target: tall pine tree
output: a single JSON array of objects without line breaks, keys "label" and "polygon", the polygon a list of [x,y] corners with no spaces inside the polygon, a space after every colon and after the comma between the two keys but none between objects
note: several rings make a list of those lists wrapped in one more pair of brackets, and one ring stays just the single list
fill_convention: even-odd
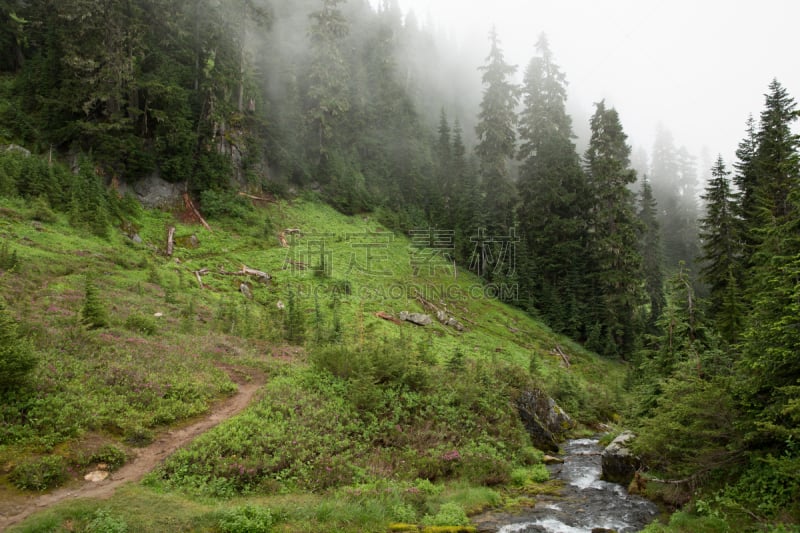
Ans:
[{"label": "tall pine tree", "polygon": [[513,217],[516,195],[511,175],[509,163],[516,153],[516,111],[519,89],[511,80],[516,68],[505,61],[496,29],[490,31],[490,51],[484,66],[480,67],[484,89],[476,132],[479,140],[474,151],[479,158],[488,228],[491,233],[506,234],[513,225]]},{"label": "tall pine tree", "polygon": [[800,407],[798,403],[800,372],[800,330],[797,326],[797,318],[800,312],[800,216],[800,161],[798,136],[793,133],[793,124],[797,117],[794,101],[776,80],[770,86],[756,139],[757,143],[753,165],[754,187],[757,210],[750,232],[757,240],[748,275],[747,299],[749,304],[746,329],[743,341],[743,356],[741,374],[748,387],[750,405],[756,409],[758,439],[781,445],[789,438],[800,439]]},{"label": "tall pine tree", "polygon": [[649,305],[649,311],[646,320],[648,329],[652,329],[662,310],[665,302],[664,295],[663,253],[660,237],[660,226],[657,218],[658,212],[657,205],[648,177],[643,176],[639,198],[638,218],[641,225],[640,230],[639,251],[642,256],[642,265],[644,281],[644,287]]},{"label": "tall pine tree", "polygon": [[738,233],[740,225],[736,217],[736,197],[731,188],[730,175],[720,155],[712,169],[712,176],[702,197],[706,205],[705,215],[700,221],[700,235],[702,246],[701,263],[702,261],[701,278],[709,286],[711,303],[710,311],[723,338],[732,343],[736,342],[741,330],[744,313],[742,306],[742,298],[737,280],[741,277],[740,267],[741,261],[741,240]]},{"label": "tall pine tree", "polygon": [[546,37],[541,35],[536,46],[537,56],[532,59],[526,69],[522,91],[524,106],[520,116],[520,158],[522,163],[518,185],[520,200],[518,215],[526,246],[525,272],[521,272],[522,289],[540,310],[554,329],[576,336],[582,335],[585,329],[584,312],[579,306],[586,298],[586,290],[579,278],[586,268],[586,236],[589,207],[585,176],[574,144],[571,120],[565,111],[566,93],[565,76],[554,62]]},{"label": "tall pine tree", "polygon": [[590,122],[591,132],[590,144],[585,155],[585,162],[593,204],[592,210],[590,251],[594,268],[590,275],[593,283],[593,322],[603,329],[602,337],[613,339],[613,345],[608,345],[605,350],[609,355],[616,352],[626,356],[633,348],[637,331],[635,315],[643,300],[640,281],[642,260],[638,250],[638,222],[635,209],[635,198],[629,187],[636,179],[635,172],[630,167],[630,150],[617,111],[599,102]]},{"label": "tall pine tree", "polygon": [[335,127],[338,122],[349,109],[351,104],[348,89],[349,74],[342,50],[342,41],[349,31],[347,22],[338,5],[344,0],[321,0],[321,8],[310,15],[312,22],[309,32],[311,43],[311,63],[309,73],[306,105],[308,128],[312,137],[311,142],[316,154],[316,160],[321,163],[328,159],[329,145],[332,141]]}]

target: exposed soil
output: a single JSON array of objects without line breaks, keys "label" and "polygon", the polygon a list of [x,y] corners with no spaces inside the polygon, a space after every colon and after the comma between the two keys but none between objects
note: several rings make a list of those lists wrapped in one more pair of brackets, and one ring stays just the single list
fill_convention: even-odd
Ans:
[{"label": "exposed soil", "polygon": [[136,457],[101,482],[80,481],[44,494],[13,498],[0,502],[0,532],[34,514],[64,500],[76,498],[106,499],[112,496],[117,488],[124,484],[139,481],[167,457],[179,448],[189,443],[197,437],[225,420],[234,416],[246,408],[265,381],[265,376],[250,369],[244,370],[232,367],[224,367],[230,376],[239,386],[237,393],[214,406],[205,417],[183,427],[171,429],[159,435],[153,443],[145,447],[136,449]]}]

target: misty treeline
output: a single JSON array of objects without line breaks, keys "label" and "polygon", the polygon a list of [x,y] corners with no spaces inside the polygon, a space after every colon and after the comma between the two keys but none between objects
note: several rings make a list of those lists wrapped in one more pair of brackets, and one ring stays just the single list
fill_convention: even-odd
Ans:
[{"label": "misty treeline", "polygon": [[[421,28],[412,13],[404,17],[395,0],[384,0],[375,7],[365,0],[177,0],[77,0],[32,2],[5,0],[0,5],[0,68],[16,75],[3,78],[2,136],[40,152],[88,156],[103,179],[130,182],[155,174],[186,187],[203,204],[235,203],[234,189],[282,194],[291,189],[314,190],[346,214],[378,209],[384,222],[399,230],[431,226],[454,232],[454,258],[491,281],[520,290],[502,291],[531,312],[538,312],[556,330],[570,335],[604,354],[632,355],[639,335],[659,314],[661,271],[643,272],[643,264],[658,270],[664,263],[658,254],[648,262],[637,243],[641,238],[626,138],[616,112],[599,103],[591,123],[591,144],[583,157],[576,152],[570,117],[565,110],[566,80],[542,36],[518,86],[515,66],[506,63],[498,34],[490,32],[488,55],[479,71],[439,36]],[[667,140],[657,144],[652,166],[653,192],[660,205],[656,217],[663,227],[667,266],[693,261],[696,245],[696,206],[684,210],[676,198],[696,204],[696,173]],[[510,241],[516,255],[497,258]],[[58,202],[71,193],[48,194],[51,204]]]},{"label": "misty treeline", "polygon": [[[74,211],[100,235],[109,222],[98,215],[117,204],[102,196],[92,175],[129,182],[154,174],[185,186],[200,202],[237,204],[236,189],[281,195],[293,189],[311,191],[346,213],[374,211],[394,229],[433,227],[453,231],[455,260],[472,268],[490,282],[519,288],[514,302],[597,352],[631,360],[641,452],[657,468],[688,477],[691,487],[701,476],[725,467],[734,481],[725,494],[759,518],[788,512],[798,519],[800,411],[800,262],[798,140],[792,129],[797,114],[794,101],[776,80],[769,86],[760,119],[750,119],[732,165],[720,159],[700,172],[693,157],[661,129],[648,163],[631,151],[617,111],[603,102],[595,104],[585,150],[579,153],[567,104],[567,82],[544,36],[539,38],[518,84],[517,67],[506,62],[497,32],[489,32],[488,52],[478,72],[390,0],[373,7],[365,0],[0,0],[0,140],[18,142],[40,153],[88,157],[77,178],[44,166],[30,171],[18,166],[3,191],[49,203],[49,207]],[[769,506],[756,503],[748,484],[770,493]],[[516,244],[500,265],[498,245]],[[712,175],[701,196],[699,173]]]}]

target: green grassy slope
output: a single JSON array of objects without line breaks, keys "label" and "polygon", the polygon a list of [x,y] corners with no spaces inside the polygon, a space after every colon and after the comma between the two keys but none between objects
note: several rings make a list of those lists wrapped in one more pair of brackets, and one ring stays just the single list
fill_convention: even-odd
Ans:
[{"label": "green grassy slope", "polygon": [[[530,449],[509,400],[517,386],[535,382],[545,387],[573,416],[586,423],[612,417],[621,394],[625,368],[587,352],[517,309],[498,302],[476,277],[441,260],[420,262],[434,252],[388,230],[369,215],[346,217],[315,201],[270,204],[235,219],[209,220],[211,231],[159,211],[141,211],[128,217],[143,241],[137,244],[117,230],[105,241],[73,230],[61,216],[41,223],[35,208],[15,200],[0,201],[0,237],[20,258],[16,268],[0,273],[0,290],[24,335],[33,341],[39,361],[26,389],[6,398],[2,407],[0,499],[23,502],[25,492],[12,484],[17,467],[40,456],[63,456],[68,476],[77,477],[107,455],[131,452],[170,425],[202,415],[217,400],[236,390],[233,378],[256,370],[269,376],[260,399],[244,414],[226,422],[171,458],[141,486],[127,487],[109,502],[68,502],[25,522],[20,531],[64,530],[66,522],[83,531],[123,521],[133,530],[226,530],[225,522],[260,520],[282,530],[381,531],[392,521],[438,523],[458,520],[449,501],[465,512],[501,502],[500,492],[488,486],[527,486],[534,493],[541,455]],[[381,319],[375,313],[429,312],[416,295],[446,311],[466,327],[463,332],[437,322],[424,327]],[[111,321],[107,328],[90,330],[79,323],[86,276],[95,281]],[[304,325],[303,342],[287,343],[287,317],[293,312]],[[263,285],[252,277],[232,275],[244,266],[269,273],[272,281]],[[164,255],[168,227],[175,226],[178,243],[171,258]],[[286,235],[289,247],[282,246],[278,234],[289,228],[301,230],[300,235]],[[558,346],[570,359],[569,369],[553,350]],[[241,282],[247,282],[252,299],[240,293]]]}]

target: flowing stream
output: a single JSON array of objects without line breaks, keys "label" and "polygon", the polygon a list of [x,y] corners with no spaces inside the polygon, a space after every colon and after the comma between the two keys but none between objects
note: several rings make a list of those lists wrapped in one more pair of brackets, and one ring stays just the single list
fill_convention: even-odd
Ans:
[{"label": "flowing stream", "polygon": [[601,448],[596,439],[576,439],[568,442],[563,447],[565,464],[550,466],[551,476],[564,482],[564,488],[561,497],[538,498],[536,506],[524,515],[509,519],[498,529],[498,533],[591,533],[593,529],[601,531],[608,530],[620,533],[631,533],[641,530],[658,515],[658,507],[646,499],[628,494],[622,485],[601,481]]}]

